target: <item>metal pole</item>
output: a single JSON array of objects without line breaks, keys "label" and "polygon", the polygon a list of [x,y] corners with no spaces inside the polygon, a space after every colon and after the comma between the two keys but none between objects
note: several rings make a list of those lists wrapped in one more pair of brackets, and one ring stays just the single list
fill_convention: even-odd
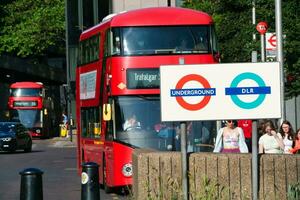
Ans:
[{"label": "metal pole", "polygon": [[[258,198],[258,166],[257,162],[258,158],[257,149],[257,122],[254,120],[252,123],[252,166],[252,198],[253,200],[257,200]],[[255,10],[256,12],[255,5],[255,0],[253,0],[252,3],[252,22],[254,26],[256,23],[256,17]],[[252,63],[256,63],[257,61],[257,51],[252,51],[251,58]],[[256,35],[257,34],[253,33],[253,40],[254,44],[256,40]]]},{"label": "metal pole", "polygon": [[283,52],[282,33],[282,13],[281,8],[282,8],[281,4],[281,0],[275,0],[275,8],[276,26],[276,35],[277,53],[277,61],[279,62],[281,78],[281,110],[282,116],[280,120],[281,121],[280,124],[285,120],[286,116],[285,110],[284,91],[284,79]]},{"label": "metal pole", "polygon": [[98,0],[93,0],[93,19],[94,25],[98,24],[99,22],[99,18],[98,20],[99,16],[98,18],[99,14],[99,11],[98,13],[99,7]]},{"label": "metal pole", "polygon": [[[255,8],[255,0],[253,0],[252,3],[252,23],[254,27],[256,25],[256,21]],[[252,50],[251,55],[252,62],[257,62],[257,51],[253,51]],[[253,40],[253,43],[255,43],[256,39],[256,34],[254,31],[253,35],[253,39],[252,37]]]},{"label": "metal pole", "polygon": [[83,29],[83,3],[82,1],[84,0],[78,0],[78,20],[79,28],[81,31],[82,33]]},{"label": "metal pole", "polygon": [[[257,200],[258,198],[258,156],[257,149],[258,151],[257,142],[257,122],[255,119],[252,124],[252,188],[253,200]],[[257,62],[257,53],[256,51],[252,51],[252,61],[253,63]]]},{"label": "metal pole", "polygon": [[72,125],[73,127],[73,119],[71,109],[71,101],[70,99],[68,104],[69,106],[68,107],[69,117],[70,115],[69,120],[69,131],[68,129],[69,133],[68,133],[70,137],[70,140],[72,143],[73,139],[73,133],[72,129],[73,131]]},{"label": "metal pole", "polygon": [[258,62],[257,61],[257,51],[252,51],[252,63]]},{"label": "metal pole", "polygon": [[68,5],[69,7],[68,0],[65,0],[65,25],[66,29],[65,33],[66,43],[66,70],[67,88],[67,110],[68,122],[69,126],[68,135],[70,135],[70,139],[72,142],[72,135],[71,120],[71,116],[72,116],[71,112],[70,88],[70,70],[69,53],[69,29],[68,27],[69,23],[69,19],[68,14],[69,16],[68,10],[69,12]]},{"label": "metal pole", "polygon": [[[255,4],[255,0],[253,0],[252,3],[252,23],[255,27],[256,23],[256,13]],[[257,34],[253,33],[253,41],[256,41],[256,35]]]},{"label": "metal pole", "polygon": [[181,122],[180,124],[181,142],[181,152],[182,170],[182,184],[183,200],[188,200],[188,196],[187,177],[187,147],[186,132],[187,134],[186,127],[186,122]]},{"label": "metal pole", "polygon": [[[186,135],[187,133],[186,122],[181,122],[180,125],[181,150],[182,171],[182,184],[183,200],[188,200],[188,188],[187,171],[187,144]],[[180,57],[179,59],[179,63],[180,65],[184,65],[185,63],[185,61],[183,57]]]},{"label": "metal pole", "polygon": [[[256,24],[256,11],[255,4],[255,0],[253,0],[252,3],[252,23],[254,27]],[[257,51],[252,51],[252,62],[257,62]],[[256,34],[254,31],[253,36],[253,43],[257,42],[256,41]],[[253,61],[253,56],[256,56],[256,61]]]},{"label": "metal pole", "polygon": [[261,34],[261,62],[265,62],[266,58],[265,60],[266,57],[265,54],[266,56],[265,51],[265,34]]},{"label": "metal pole", "polygon": [[252,124],[252,160],[252,190],[253,195],[252,199],[255,200],[259,199],[258,198],[258,154],[257,137],[257,122],[255,119]]}]

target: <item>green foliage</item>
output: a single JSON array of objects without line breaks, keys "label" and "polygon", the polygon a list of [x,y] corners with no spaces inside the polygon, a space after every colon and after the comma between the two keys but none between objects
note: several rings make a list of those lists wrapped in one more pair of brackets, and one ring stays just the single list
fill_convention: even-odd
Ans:
[{"label": "green foliage", "polygon": [[[220,196],[219,195],[219,184],[211,180],[205,176],[203,176],[202,180],[199,186],[198,185],[199,189],[197,191],[195,188],[191,188],[190,196],[192,200],[208,200],[225,199],[229,199],[227,195],[226,198],[222,195],[221,194],[223,194],[223,190],[225,190],[225,188],[220,188]],[[227,193],[228,195],[228,192]]]},{"label": "green foliage", "polygon": [[[154,178],[150,184],[149,178],[145,183],[145,188],[147,192],[147,200],[179,200],[183,199],[182,182],[181,178],[176,178],[172,176],[168,176],[166,179],[159,175]],[[201,180],[197,188],[192,184],[190,187],[189,195],[189,199],[194,200],[208,200],[225,199],[229,199],[229,188],[222,186],[215,181],[210,179],[204,175]],[[152,167],[152,170],[157,174],[159,173],[159,169]],[[188,178],[192,180],[195,178],[188,172]],[[130,194],[129,199],[134,199],[134,195],[131,191]],[[147,175],[150,177],[150,174]],[[231,195],[234,196],[234,194]],[[247,198],[242,198],[245,199]]]},{"label": "green foliage", "polygon": [[55,52],[61,52],[65,45],[64,41],[65,33],[64,0],[17,0],[1,5],[0,6],[1,13],[0,26],[1,26],[0,33],[0,54],[5,53],[10,53],[22,57],[45,55],[49,49],[54,49]]},{"label": "green foliage", "polygon": [[[182,6],[203,11],[211,15],[214,19],[219,41],[221,56],[221,61],[225,63],[230,62],[251,62],[251,51],[256,51],[260,54],[260,37],[256,30],[256,25],[252,25],[252,1],[248,0],[242,0],[238,1],[234,0],[186,0]],[[299,1],[291,0],[282,1],[282,29],[285,36],[283,45],[284,57],[284,69],[286,77],[285,96],[288,97],[296,96],[300,94],[300,39],[299,29],[300,31]],[[255,0],[256,14],[256,24],[260,21],[266,21],[269,26],[268,32],[276,32],[275,21],[275,0]],[[257,40],[253,41],[252,36],[255,32]]]},{"label": "green foliage", "polygon": [[[0,3],[0,54],[8,53],[22,57],[41,56],[51,53],[63,54],[65,46],[65,27],[64,0],[2,0]],[[221,60],[223,63],[232,62],[251,62],[251,51],[254,50],[260,52],[260,45],[259,36],[252,22],[252,0],[185,0],[182,6],[206,12],[213,16],[215,23],[218,36],[221,55]],[[285,36],[283,47],[284,53],[284,65],[286,77],[286,88],[285,86],[286,97],[296,96],[300,94],[300,31],[299,1],[295,0],[284,0],[282,4],[283,33]],[[256,22],[265,21],[269,24],[269,32],[275,32],[275,0],[255,0],[256,8]],[[254,42],[251,36],[255,33],[258,39]]]},{"label": "green foliage", "polygon": [[252,36],[253,28],[251,20],[251,10],[252,6],[251,1],[244,0],[242,1],[238,1],[230,0],[226,1],[222,0],[207,0],[199,1],[195,0],[185,1],[184,6],[186,7],[199,10],[206,12],[212,16],[214,20],[216,25],[216,29],[218,36],[222,62],[243,62],[250,61],[250,57],[253,46]]},{"label": "green foliage", "polygon": [[288,188],[288,200],[299,200],[300,198],[300,182],[297,183],[292,185],[289,185]]},{"label": "green foliage", "polygon": [[[147,190],[147,200],[179,200],[183,198],[182,187],[181,182],[182,181],[175,178],[169,176],[168,175],[166,184],[163,183],[163,177],[161,176],[157,176],[159,177],[155,177],[154,182],[158,183],[159,187],[157,188],[153,187],[149,181],[149,180],[146,181],[146,185],[145,186]],[[158,173],[159,173],[157,168],[152,167],[152,170],[157,172]],[[148,176],[150,176],[149,173]]]}]

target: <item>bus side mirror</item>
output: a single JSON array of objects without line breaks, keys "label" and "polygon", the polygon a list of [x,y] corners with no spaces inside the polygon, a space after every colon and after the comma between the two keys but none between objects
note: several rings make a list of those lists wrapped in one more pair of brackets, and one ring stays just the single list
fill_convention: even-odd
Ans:
[{"label": "bus side mirror", "polygon": [[215,61],[220,63],[221,61],[221,56],[219,52],[214,52],[213,57]]},{"label": "bus side mirror", "polygon": [[110,121],[111,119],[111,104],[104,104],[103,107],[103,120],[106,121]]}]

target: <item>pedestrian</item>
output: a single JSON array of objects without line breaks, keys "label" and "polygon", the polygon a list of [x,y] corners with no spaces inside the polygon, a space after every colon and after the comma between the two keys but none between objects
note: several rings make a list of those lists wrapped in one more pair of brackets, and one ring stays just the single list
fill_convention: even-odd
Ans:
[{"label": "pedestrian", "polygon": [[283,121],[280,127],[279,132],[281,135],[283,139],[284,147],[284,153],[287,154],[291,154],[290,149],[292,148],[294,139],[294,132],[291,123],[289,121],[285,120],[286,121]]},{"label": "pedestrian", "polygon": [[237,122],[232,120],[226,120],[225,123],[225,127],[219,129],[216,140],[215,147],[213,152],[230,153],[248,153],[248,149],[246,143],[245,144],[245,139],[243,131],[240,127],[237,127]]},{"label": "pedestrian", "polygon": [[61,120],[60,129],[60,136],[63,137],[68,137],[68,131],[67,133],[68,127],[68,118],[66,114],[64,113],[66,112],[62,112]]},{"label": "pedestrian", "polygon": [[260,137],[259,142],[259,153],[282,153],[284,149],[284,146],[281,134],[276,132],[275,129],[274,123],[271,121],[267,121],[266,123],[265,121],[263,128],[264,134]]},{"label": "pedestrian", "polygon": [[290,150],[290,152],[294,154],[299,153],[300,153],[300,127],[296,132],[296,134],[294,138],[293,145],[293,146]]},{"label": "pedestrian", "polygon": [[63,125],[67,126],[68,122],[68,118],[66,114],[65,113],[64,111],[62,114],[62,121]]},{"label": "pedestrian", "polygon": [[245,141],[247,145],[249,152],[252,152],[252,120],[244,119],[246,120],[238,120],[238,127],[242,128],[244,133],[245,139]]}]

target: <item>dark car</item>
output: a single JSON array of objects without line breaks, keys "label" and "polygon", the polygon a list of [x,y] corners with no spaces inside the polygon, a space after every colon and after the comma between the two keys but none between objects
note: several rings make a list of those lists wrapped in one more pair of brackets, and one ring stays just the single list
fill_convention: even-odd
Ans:
[{"label": "dark car", "polygon": [[30,152],[32,149],[32,140],[31,136],[29,132],[25,126],[18,122],[0,122],[0,150],[5,151],[9,151],[13,152],[19,149],[23,149],[26,152]]}]

